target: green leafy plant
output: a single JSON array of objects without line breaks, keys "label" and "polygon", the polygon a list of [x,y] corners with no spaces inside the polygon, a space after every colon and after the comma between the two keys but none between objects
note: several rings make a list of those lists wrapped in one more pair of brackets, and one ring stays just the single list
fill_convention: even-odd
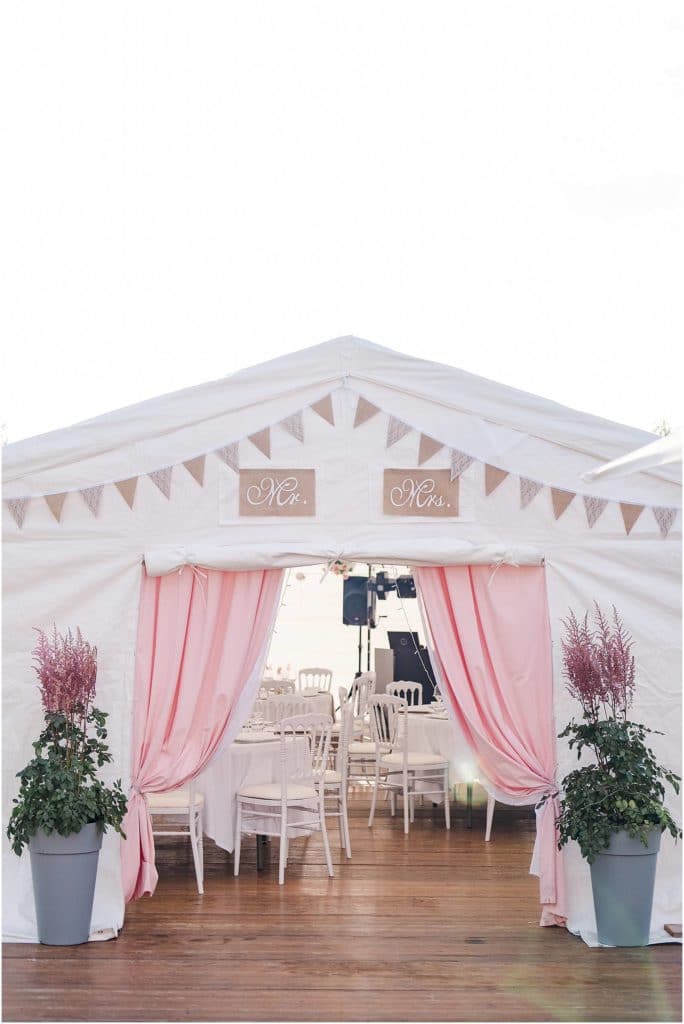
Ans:
[{"label": "green leafy plant", "polygon": [[632,653],[633,642],[615,609],[611,620],[595,604],[594,627],[590,626],[588,616],[579,622],[572,612],[564,622],[565,631],[562,643],[564,672],[569,692],[581,702],[583,714],[581,723],[572,719],[559,737],[569,739],[569,747],[576,749],[578,761],[586,750],[594,755],[594,762],[573,770],[562,781],[561,809],[558,821],[560,848],[570,840],[578,841],[583,857],[590,863],[608,846],[612,835],[623,830],[647,845],[650,831],[667,830],[676,839],[683,835],[664,804],[665,782],[679,792],[680,777],[658,764],[653,752],[647,744],[647,737],[656,731],[626,718],[632,700],[635,677],[635,662]]},{"label": "green leafy plant", "polygon": [[79,831],[86,823],[97,823],[105,832],[109,825],[123,835],[121,824],[128,804],[119,779],[109,788],[97,778],[98,769],[113,760],[107,745],[106,714],[93,706],[97,668],[97,649],[86,642],[77,628],[75,637],[69,630],[64,637],[55,630],[51,639],[41,630],[34,652],[44,711],[45,724],[37,740],[33,743],[34,757],[18,775],[21,784],[6,830],[14,852],[20,854],[37,830],[68,836]]}]

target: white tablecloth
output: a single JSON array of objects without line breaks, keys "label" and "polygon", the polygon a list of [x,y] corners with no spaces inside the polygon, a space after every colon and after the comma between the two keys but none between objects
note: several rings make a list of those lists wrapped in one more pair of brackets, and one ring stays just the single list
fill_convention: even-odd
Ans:
[{"label": "white tablecloth", "polygon": [[294,700],[303,700],[306,704],[308,713],[325,714],[334,717],[334,701],[331,693],[319,693],[309,694],[296,692],[289,694],[280,694],[272,695],[264,699],[258,699],[254,706],[254,712],[261,715],[266,722],[274,722],[277,718],[277,708],[284,703],[290,703]]},{"label": "white tablecloth", "polygon": [[[234,743],[224,751],[219,751],[202,775],[198,777],[197,788],[204,796],[205,800],[203,825],[205,834],[214,840],[216,844],[229,852],[234,851],[235,841],[236,795],[239,789],[246,785],[279,782],[281,769],[281,746],[279,737],[268,742]],[[306,739],[298,739],[290,742],[305,744]]]},{"label": "white tablecloth", "polygon": [[406,716],[409,738],[409,750],[414,751],[423,751],[437,754],[449,761],[449,777],[451,786],[458,783],[477,781],[478,769],[476,761],[460,729],[447,717],[438,717],[432,714],[407,712]]}]

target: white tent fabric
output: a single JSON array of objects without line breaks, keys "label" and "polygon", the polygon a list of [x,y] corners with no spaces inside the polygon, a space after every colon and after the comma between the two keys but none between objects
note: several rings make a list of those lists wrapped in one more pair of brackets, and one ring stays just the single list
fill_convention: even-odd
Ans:
[{"label": "white tent fabric", "polygon": [[673,431],[668,435],[641,447],[598,468],[583,474],[583,479],[589,482],[599,479],[606,479],[626,476],[638,472],[648,471],[660,467],[682,462],[682,429]]},{"label": "white tent fabric", "polygon": [[[110,713],[111,776],[128,780],[135,641],[142,560],[155,573],[171,572],[190,562],[226,568],[301,565],[343,557],[410,564],[480,561],[546,564],[554,648],[555,702],[558,732],[576,710],[563,687],[559,651],[560,620],[570,607],[581,613],[594,602],[618,607],[635,640],[639,674],[634,716],[665,733],[652,739],[657,756],[676,771],[681,770],[680,635],[681,481],[679,467],[661,467],[614,482],[600,480],[580,488],[580,475],[651,440],[649,435],[459,371],[402,355],[358,339],[344,337],[220,379],[5,448],[4,499],[27,499],[22,528],[4,505],[4,672],[3,817],[7,818],[17,784],[15,774],[28,760],[41,717],[31,664],[35,627],[79,627],[99,650],[98,704]],[[241,467],[312,468],[317,476],[316,516],[288,519],[240,519],[236,473],[219,457],[207,455],[202,486],[180,463],[236,443]],[[476,458],[460,477],[460,516],[447,520],[382,516],[382,470],[417,467],[418,431],[445,445],[426,463],[431,469],[450,468],[450,447]],[[4,934],[7,939],[36,939],[28,858],[5,857]],[[118,870],[118,839],[107,835],[101,860],[92,931],[107,936],[121,927],[124,914]],[[662,923],[681,920],[679,853],[667,837],[659,858],[653,938],[663,938]],[[566,855],[571,929],[590,939],[594,925],[588,870],[574,850]],[[609,501],[591,528],[580,496],[556,520],[548,486]],[[484,461],[509,473],[489,496],[484,495]],[[520,476],[546,484],[526,507],[521,508]],[[627,534],[618,501],[646,507]],[[359,395],[382,411],[354,429]],[[247,437],[272,426],[270,461]],[[414,428],[387,448],[388,416]],[[171,466],[169,497],[144,474]],[[331,394],[335,427],[308,407]],[[139,477],[132,509],[113,483]],[[104,484],[95,516],[78,490]],[[277,424],[302,411],[303,441]],[[42,497],[46,494],[66,494],[59,522]],[[575,761],[560,745],[558,771],[560,778]],[[650,507],[670,510],[665,536]]]}]

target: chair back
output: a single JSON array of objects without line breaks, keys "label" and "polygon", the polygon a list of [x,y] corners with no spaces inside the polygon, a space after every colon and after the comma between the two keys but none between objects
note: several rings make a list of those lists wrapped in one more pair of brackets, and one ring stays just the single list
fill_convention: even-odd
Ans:
[{"label": "chair back", "polygon": [[[281,767],[284,785],[287,781],[299,781],[322,777],[328,765],[332,720],[329,715],[311,714],[304,714],[280,720],[281,751]],[[305,743],[300,742],[303,738]]]},{"label": "chair back", "polygon": [[346,787],[348,776],[348,751],[349,745],[353,737],[354,719],[352,703],[348,701],[341,705],[340,724],[340,730],[338,743],[335,760],[335,768],[340,773],[342,786]]},{"label": "chair back", "polygon": [[402,715],[406,713],[407,703],[402,697],[387,695],[374,695],[369,702],[369,715],[372,741],[376,744],[376,751],[380,750],[389,751],[399,744],[399,725]]},{"label": "chair back", "polygon": [[292,679],[280,679],[268,677],[261,681],[260,689],[269,692],[293,693],[296,692],[296,682]]},{"label": "chair back", "polygon": [[326,668],[314,667],[300,669],[298,673],[298,687],[299,691],[309,689],[324,690],[330,693],[332,682],[332,671]]},{"label": "chair back", "polygon": [[288,719],[299,716],[306,716],[308,709],[306,700],[300,697],[287,695],[283,697],[272,698],[267,702],[269,719],[270,721],[282,723],[282,719]]},{"label": "chair back", "polygon": [[373,672],[366,672],[354,679],[350,691],[350,698],[354,707],[354,714],[356,718],[364,718],[368,709],[368,702],[375,692],[376,680],[376,674]]},{"label": "chair back", "polygon": [[409,706],[423,705],[423,688],[421,683],[409,681],[396,681],[391,683],[387,684],[386,689],[387,694],[404,698]]}]

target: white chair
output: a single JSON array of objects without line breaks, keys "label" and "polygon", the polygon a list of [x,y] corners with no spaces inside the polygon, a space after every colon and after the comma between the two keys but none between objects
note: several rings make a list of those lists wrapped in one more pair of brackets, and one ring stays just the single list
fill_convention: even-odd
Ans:
[{"label": "white chair", "polygon": [[346,702],[342,708],[341,713],[340,729],[334,768],[329,768],[325,770],[323,778],[326,798],[333,798],[335,802],[332,811],[328,805],[325,812],[327,817],[338,817],[338,821],[341,846],[345,850],[347,858],[351,860],[351,847],[348,817],[348,747],[351,740],[354,726],[353,708],[350,702]]},{"label": "white chair", "polygon": [[289,679],[279,679],[270,677],[262,679],[260,689],[272,693],[296,693],[296,684],[295,680]]},{"label": "white chair", "polygon": [[325,821],[325,772],[328,767],[331,716],[311,714],[282,720],[280,726],[281,769],[279,782],[244,786],[238,791],[235,835],[234,876],[239,875],[241,837],[243,833],[280,836],[279,869],[279,884],[284,884],[290,834],[287,829],[311,832],[320,831],[322,835],[328,875],[334,877]]},{"label": "white chair", "polygon": [[367,722],[368,704],[371,697],[375,695],[376,677],[375,672],[366,672],[355,678],[351,686],[349,695],[354,707],[354,715],[357,721]]},{"label": "white chair", "polygon": [[285,719],[302,716],[307,714],[309,710],[306,701],[300,697],[294,696],[273,700],[268,704],[269,720],[278,723]]},{"label": "white chair", "polygon": [[423,705],[423,688],[421,683],[409,681],[396,681],[386,685],[386,692],[388,695],[400,697],[406,700],[409,706]]},{"label": "white chair", "polygon": [[145,797],[150,815],[156,817],[175,817],[188,816],[188,828],[166,829],[156,829],[153,822],[152,833],[156,836],[185,836],[190,838],[194,866],[199,894],[203,894],[203,834],[202,815],[204,803],[204,796],[196,791],[194,780],[191,780],[188,786],[172,791],[160,793],[147,793]]},{"label": "white chair", "polygon": [[389,791],[391,811],[394,815],[396,795],[401,794],[403,803],[404,833],[409,833],[409,820],[414,821],[414,806],[415,796],[440,796],[444,800],[445,820],[446,829],[450,829],[449,775],[449,762],[437,754],[409,750],[406,718],[408,706],[404,699],[388,695],[372,697],[369,706],[371,729],[376,749],[374,787],[368,824],[372,827],[379,788]]},{"label": "white chair", "polygon": [[332,671],[326,668],[320,668],[312,667],[299,670],[298,675],[298,688],[300,692],[307,690],[324,691],[330,692],[332,683]]}]

